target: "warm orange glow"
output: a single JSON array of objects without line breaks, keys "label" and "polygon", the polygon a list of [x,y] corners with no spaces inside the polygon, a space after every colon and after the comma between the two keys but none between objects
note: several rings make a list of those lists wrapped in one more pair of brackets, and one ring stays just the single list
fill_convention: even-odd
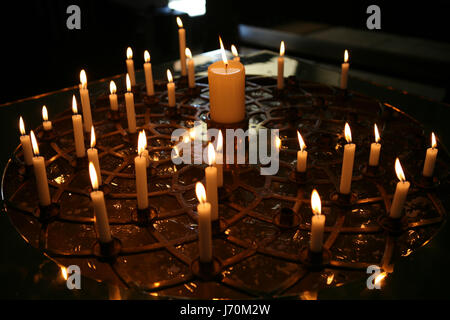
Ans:
[{"label": "warm orange glow", "polygon": [[206,192],[204,186],[201,182],[197,182],[196,185],[196,195],[199,202],[203,204],[204,203],[206,202]]},{"label": "warm orange glow", "polygon": [[280,56],[284,56],[285,52],[285,46],[284,41],[281,41],[280,48]]},{"label": "warm orange glow", "polygon": [[281,140],[277,135],[275,138],[275,143],[277,150],[280,150],[281,146],[282,142],[281,144]]},{"label": "warm orange glow", "polygon": [[67,281],[68,277],[67,270],[63,265],[61,268],[61,274],[63,278],[63,279]]},{"label": "warm orange glow", "polygon": [[141,157],[143,150],[144,152],[147,146],[147,140],[146,135],[144,130],[143,130],[139,133],[138,140],[138,153]]},{"label": "warm orange glow", "polygon": [[116,85],[114,81],[111,81],[110,84],[110,93],[112,94],[116,94],[117,89]]},{"label": "warm orange glow", "polygon": [[187,58],[192,59],[192,54],[190,49],[189,48],[185,48],[185,54]]},{"label": "warm orange glow", "polygon": [[131,82],[128,72],[126,75],[126,84],[127,92],[131,92]]},{"label": "warm orange glow", "polygon": [[26,131],[25,132],[25,127],[24,122],[22,116],[20,116],[19,123],[19,128],[21,135],[25,135]]},{"label": "warm orange glow", "polygon": [[86,73],[84,69],[82,69],[80,73],[80,81],[83,89],[86,89],[87,85],[87,78]]},{"label": "warm orange glow", "polygon": [[209,166],[212,166],[215,162],[215,151],[213,146],[211,142],[209,142],[208,145],[207,149],[208,157],[208,162]]},{"label": "warm orange glow", "polygon": [[316,189],[315,188],[312,192],[311,197],[311,207],[314,215],[320,215],[321,213],[321,200],[319,195]]},{"label": "warm orange glow", "polygon": [[191,140],[194,140],[196,136],[196,131],[195,127],[191,128],[189,131],[189,135]]},{"label": "warm orange glow", "polygon": [[178,146],[174,146],[173,149],[175,153],[176,157],[179,157],[179,151],[177,147]]},{"label": "warm orange glow", "polygon": [[223,131],[219,130],[217,144],[217,151],[220,152],[222,151],[223,147],[223,137],[222,132]]},{"label": "warm orange glow", "polygon": [[401,182],[405,182],[406,180],[402,167],[398,158],[396,158],[395,164],[395,168],[396,174],[398,178]]},{"label": "warm orange glow", "polygon": [[387,274],[388,273],[385,272],[381,273],[375,278],[374,283],[375,284],[377,284],[381,282],[387,275]]},{"label": "warm orange glow", "polygon": [[297,132],[298,138],[300,148],[301,152],[302,150],[303,152],[306,147],[306,145],[300,133],[299,132],[298,130]]},{"label": "warm orange glow", "polygon": [[37,156],[39,155],[39,149],[38,144],[34,133],[31,129],[30,133],[31,141],[34,155]]},{"label": "warm orange glow", "polygon": [[183,28],[183,24],[181,19],[182,18],[178,17],[176,19],[178,27],[181,28]]},{"label": "warm orange glow", "polygon": [[238,57],[238,53],[237,48],[233,45],[232,44],[231,49],[233,56]]},{"label": "warm orange glow", "polygon": [[168,80],[170,83],[173,82],[173,78],[170,70],[168,68],[167,70],[167,76]]},{"label": "warm orange glow", "polygon": [[42,108],[42,117],[44,121],[48,121],[48,112],[46,107],[45,104]]},{"label": "warm orange glow", "polygon": [[344,55],[344,62],[347,63],[349,58],[348,50],[345,50]]},{"label": "warm orange glow", "polygon": [[378,143],[380,141],[380,137],[377,125],[375,124],[374,123],[374,128],[375,142]]},{"label": "warm orange glow", "polygon": [[78,113],[77,104],[76,100],[75,95],[73,95],[72,104],[72,110],[74,114],[77,114]]},{"label": "warm orange glow", "polygon": [[132,59],[133,57],[133,52],[131,48],[132,47],[128,47],[126,53],[127,59]]},{"label": "warm orange glow", "polygon": [[145,50],[144,53],[144,61],[147,63],[151,62],[150,61],[150,55],[148,50]]},{"label": "warm orange glow", "polygon": [[432,132],[431,139],[431,144],[432,148],[436,148],[437,147],[437,143],[436,138],[434,132]]},{"label": "warm orange glow", "polygon": [[352,137],[350,128],[347,122],[345,125],[344,134],[345,132],[345,138],[347,142],[347,143],[351,143],[352,141]]},{"label": "warm orange glow", "polygon": [[219,40],[221,53],[222,59],[226,67],[228,66],[228,62],[225,51],[223,43],[221,38],[219,35]]},{"label": "warm orange glow", "polygon": [[98,179],[95,167],[93,163],[91,162],[89,162],[89,173],[92,186],[92,187],[94,190],[98,190]]},{"label": "warm orange glow", "polygon": [[94,148],[96,144],[96,140],[95,131],[93,126],[91,126],[91,136],[90,147],[93,148]]}]

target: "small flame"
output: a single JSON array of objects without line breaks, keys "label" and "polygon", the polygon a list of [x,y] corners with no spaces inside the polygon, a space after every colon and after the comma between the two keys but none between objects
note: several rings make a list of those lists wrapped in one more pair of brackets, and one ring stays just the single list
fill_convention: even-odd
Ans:
[{"label": "small flame", "polygon": [[349,58],[348,50],[345,50],[344,55],[344,62],[347,63]]},{"label": "small flame", "polygon": [[189,48],[185,48],[185,54],[187,58],[192,59],[192,54],[190,49]]},{"label": "small flame", "polygon": [[91,162],[89,162],[89,173],[92,186],[93,189],[96,190],[98,189],[98,182],[97,173],[94,164]]},{"label": "small flame", "polygon": [[25,135],[26,131],[25,132],[25,127],[24,122],[22,116],[20,116],[19,123],[19,128],[21,135]]},{"label": "small flame", "polygon": [[191,128],[189,131],[189,135],[191,140],[195,140],[196,135],[196,131],[195,127]]},{"label": "small flame", "polygon": [[173,82],[173,79],[171,71],[168,69],[167,70],[167,76],[168,80],[170,83]]},{"label": "small flame", "polygon": [[91,139],[90,144],[91,148],[94,148],[96,144],[96,140],[95,131],[93,126],[91,126]]},{"label": "small flame", "polygon": [[212,166],[215,162],[215,151],[213,146],[210,141],[208,144],[207,150],[208,156],[208,162],[209,166]]},{"label": "small flame", "polygon": [[381,273],[375,278],[374,283],[375,284],[377,284],[381,282],[387,275],[387,274],[388,273],[385,272]]},{"label": "small flame", "polygon": [[175,156],[178,158],[180,156],[179,151],[177,146],[174,146],[173,149],[175,153]]},{"label": "small flame", "polygon": [[285,46],[284,41],[281,41],[280,48],[280,56],[284,56],[285,52]]},{"label": "small flame", "polygon": [[221,38],[219,35],[219,40],[221,53],[222,59],[226,67],[228,66],[228,62],[225,51],[223,43]]},{"label": "small flame", "polygon": [[396,158],[395,164],[395,168],[396,174],[398,178],[401,182],[405,182],[406,180],[402,167],[398,158]]},{"label": "small flame", "polygon": [[437,143],[436,138],[434,132],[432,132],[431,139],[431,144],[432,148],[436,148],[437,147]]},{"label": "small flame", "polygon": [[138,153],[141,157],[143,151],[146,149],[147,145],[147,140],[146,135],[144,130],[143,130],[139,133],[138,140]]},{"label": "small flame", "polygon": [[44,121],[48,121],[48,112],[46,107],[45,104],[42,108],[42,117]]},{"label": "small flame", "polygon": [[133,57],[133,52],[131,48],[132,47],[128,47],[126,53],[127,59],[132,59]]},{"label": "small flame", "polygon": [[110,93],[112,94],[116,94],[117,89],[116,85],[114,81],[111,81],[110,84]]},{"label": "small flame", "polygon": [[281,144],[281,140],[277,135],[275,138],[275,145],[278,151],[279,149],[280,151],[281,146],[282,142]]},{"label": "small flame", "polygon": [[181,19],[182,18],[178,17],[176,19],[178,27],[181,28],[183,28],[183,24]]},{"label": "small flame", "polygon": [[352,141],[352,137],[350,128],[347,122],[345,125],[344,134],[345,132],[345,138],[347,142],[347,143],[351,143]]},{"label": "small flame", "polygon": [[76,100],[75,95],[73,95],[72,104],[72,110],[74,114],[77,114],[78,113],[77,104]]},{"label": "small flame", "polygon": [[80,81],[83,89],[85,89],[87,85],[87,78],[86,73],[84,69],[82,69],[80,73]]},{"label": "small flame", "polygon": [[131,82],[128,72],[126,75],[126,82],[127,92],[131,92]]},{"label": "small flame", "polygon": [[34,133],[31,129],[30,133],[31,141],[34,155],[37,156],[39,155],[39,149],[38,144]]},{"label": "small flame", "polygon": [[233,45],[232,44],[231,49],[233,56],[238,57],[238,53],[237,48]]},{"label": "small flame", "polygon": [[67,281],[68,277],[68,275],[66,267],[62,266],[61,269],[61,274],[63,278],[63,279]]},{"label": "small flame", "polygon": [[319,195],[316,189],[315,188],[312,192],[311,197],[311,207],[314,215],[320,215],[321,213],[321,200]]},{"label": "small flame", "polygon": [[303,151],[304,151],[304,150],[306,147],[306,145],[300,133],[298,132],[300,131],[297,131],[298,139],[300,147],[300,150]]},{"label": "small flame", "polygon": [[378,128],[376,124],[374,124],[374,129],[375,141],[377,144],[380,140],[380,137]]},{"label": "small flame", "polygon": [[220,152],[222,151],[223,147],[223,137],[222,132],[223,131],[219,130],[217,144],[217,151]]},{"label": "small flame", "polygon": [[196,194],[198,201],[202,204],[206,202],[206,192],[204,186],[201,182],[197,182],[196,185]]},{"label": "small flame", "polygon": [[144,53],[144,61],[147,63],[151,62],[150,61],[150,55],[148,50],[145,50]]}]

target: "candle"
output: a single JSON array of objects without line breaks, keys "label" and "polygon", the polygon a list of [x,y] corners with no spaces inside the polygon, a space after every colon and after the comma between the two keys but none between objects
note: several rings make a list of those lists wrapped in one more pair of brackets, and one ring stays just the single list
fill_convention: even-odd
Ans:
[{"label": "candle", "polygon": [[110,106],[111,110],[116,111],[118,111],[118,98],[116,93],[117,89],[116,85],[114,81],[111,81],[110,84],[110,96],[109,94]]},{"label": "candle", "polygon": [[284,87],[284,58],[285,48],[284,41],[281,41],[280,48],[280,54],[278,58],[278,71],[277,88],[279,89],[283,89]]},{"label": "candle", "polygon": [[83,125],[82,116],[78,114],[77,104],[76,100],[75,95],[73,95],[72,104],[72,109],[73,113],[72,118],[74,136],[74,140],[76,155],[79,159],[85,156],[85,149],[84,140]]},{"label": "candle", "polygon": [[99,241],[102,243],[108,243],[112,241],[110,229],[106,207],[103,192],[98,190],[99,185],[97,179],[98,176],[96,172],[94,164],[91,161],[89,164],[89,170],[90,178],[93,190],[90,194],[94,210],[95,218],[94,220],[95,222],[99,237]]},{"label": "candle", "polygon": [[234,57],[233,60],[234,61],[240,61],[240,58],[238,54],[237,48],[233,45],[232,44],[231,49],[232,53]]},{"label": "candle", "polygon": [[306,146],[302,137],[298,130],[297,132],[300,149],[297,153],[297,172],[305,172],[307,167],[307,158],[308,152],[305,150]]},{"label": "candle", "polygon": [[181,70],[181,74],[182,76],[186,76],[186,61],[185,50],[186,46],[185,31],[182,21],[178,16],[176,19],[179,28],[178,32],[179,38],[179,48],[180,56]]},{"label": "candle", "polygon": [[52,122],[48,120],[48,112],[46,107],[45,104],[42,108],[42,109],[43,127],[44,131],[51,131],[52,129]]},{"label": "candle", "polygon": [[340,194],[349,194],[351,189],[352,176],[353,170],[354,159],[356,146],[352,143],[351,130],[347,122],[345,125],[345,136],[347,143],[344,147],[344,151],[342,167],[340,183]]},{"label": "candle", "polygon": [[426,156],[423,169],[423,176],[428,177],[432,177],[433,173],[438,152],[436,138],[434,132],[432,132],[431,139],[431,147],[427,149]]},{"label": "candle", "polygon": [[[141,139],[142,139],[143,147],[140,153],[138,154],[142,155],[142,157],[146,158],[146,167],[149,167],[150,163],[150,159],[149,154],[147,147],[147,140],[145,132],[145,130],[142,130],[139,134],[139,136],[143,136]],[[138,138],[138,143],[139,141],[139,137]]]},{"label": "candle", "polygon": [[96,139],[94,127],[92,125],[91,130],[91,138],[90,147],[87,151],[88,161],[93,163],[94,166],[97,174],[97,180],[100,186],[102,184],[102,180],[100,168],[99,163],[98,151],[95,147],[96,143]]},{"label": "candle", "polygon": [[208,202],[206,202],[206,198],[205,189],[201,182],[197,182],[196,187],[196,193],[199,203],[197,206],[198,218],[198,227],[199,249],[200,262],[210,262],[212,259],[212,247],[211,224],[211,204]]},{"label": "candle", "polygon": [[212,64],[208,68],[208,74],[210,105],[210,118],[217,123],[235,123],[243,121],[245,117],[245,70],[242,64],[237,61],[228,61],[226,57],[222,41],[219,36],[219,40],[222,54],[222,61],[218,61]]},{"label": "candle", "polygon": [[313,216],[311,222],[311,227],[310,250],[313,252],[322,252],[324,230],[325,224],[325,215],[321,215],[321,202],[320,197],[316,189],[313,189],[311,196],[311,205]]},{"label": "candle", "polygon": [[22,146],[24,158],[24,161],[27,166],[31,166],[33,163],[33,153],[31,143],[30,136],[25,134],[26,133],[23,119],[20,115],[19,124],[19,129],[21,134],[20,141],[20,142]]},{"label": "candle", "polygon": [[216,151],[217,157],[219,160],[220,158],[222,163],[217,163],[217,159],[216,158],[216,163],[214,165],[217,169],[217,184],[218,188],[223,186],[223,137],[222,132],[223,131],[219,130],[216,147]]},{"label": "candle", "polygon": [[142,152],[146,149],[145,148],[146,139],[144,131],[140,131],[138,139],[138,156],[136,156],[134,160],[135,164],[136,185],[136,189],[138,209],[142,210],[148,208],[148,193],[147,170],[147,159]]},{"label": "candle", "polygon": [[133,57],[133,53],[131,47],[128,47],[126,53],[127,58],[126,61],[127,72],[129,75],[132,87],[136,85],[135,73]]},{"label": "candle", "polygon": [[369,166],[378,166],[379,164],[381,145],[379,142],[380,138],[379,132],[376,124],[374,124],[374,130],[375,142],[371,144],[369,159]]},{"label": "candle", "polygon": [[168,103],[169,107],[173,107],[176,105],[175,88],[175,83],[173,82],[173,78],[171,73],[169,69],[167,69],[167,75],[168,81],[167,85],[168,97]]},{"label": "candle", "polygon": [[89,133],[92,125],[92,119],[90,103],[89,92],[87,88],[87,78],[86,74],[84,70],[81,70],[80,75],[80,82],[81,82],[79,91],[80,91],[83,118],[84,122],[84,126],[85,132]]},{"label": "candle", "polygon": [[214,221],[218,219],[218,201],[217,178],[217,168],[212,165],[215,163],[215,153],[214,148],[210,142],[207,148],[208,158],[208,162],[209,166],[205,169],[206,185],[206,189],[207,199],[211,206],[211,219]]},{"label": "candle", "polygon": [[341,68],[341,80],[340,85],[341,89],[347,89],[348,73],[349,68],[348,57],[349,57],[348,52],[349,51],[345,50],[344,55],[344,63],[342,63]]},{"label": "candle", "polygon": [[400,162],[398,158],[396,158],[395,165],[396,175],[400,181],[397,183],[395,192],[391,206],[390,211],[390,217],[396,219],[400,218],[404,204],[405,203],[410,184],[406,179],[402,168]]},{"label": "candle", "polygon": [[32,161],[33,166],[35,175],[37,191],[38,191],[39,204],[42,206],[47,206],[51,204],[51,200],[49,188],[48,183],[44,157],[39,156],[39,150],[36,138],[33,131],[30,131],[31,142],[34,154]]},{"label": "candle", "polygon": [[131,133],[136,133],[136,119],[134,101],[134,96],[132,92],[131,91],[131,82],[129,74],[127,74],[126,77],[126,83],[127,91],[125,94],[125,101],[127,117],[128,125],[128,131]]},{"label": "candle", "polygon": [[146,91],[148,96],[153,96],[154,94],[154,87],[152,71],[152,66],[150,62],[150,55],[149,53],[146,49],[144,52],[144,61],[145,61],[144,65],[144,69],[146,86]]},{"label": "candle", "polygon": [[194,61],[192,58],[192,54],[189,48],[186,48],[185,50],[185,54],[188,59],[189,59],[187,63],[188,73],[188,80],[189,88],[194,88],[195,86],[195,70]]}]

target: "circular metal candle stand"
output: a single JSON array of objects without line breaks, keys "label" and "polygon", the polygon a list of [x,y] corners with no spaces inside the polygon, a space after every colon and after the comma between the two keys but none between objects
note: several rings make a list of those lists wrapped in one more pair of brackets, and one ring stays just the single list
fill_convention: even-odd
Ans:
[{"label": "circular metal candle stand", "polygon": [[342,208],[349,208],[357,203],[358,198],[357,193],[353,192],[351,192],[348,194],[343,194],[339,192],[334,192],[330,195],[330,199],[334,205],[335,205]]},{"label": "circular metal candle stand", "polygon": [[291,208],[283,207],[281,209],[277,211],[273,219],[273,223],[278,227],[283,230],[293,229],[298,228],[299,224],[300,226],[301,220],[300,215],[294,212]]},{"label": "circular metal candle stand", "polygon": [[136,222],[138,226],[144,227],[151,226],[155,220],[158,216],[158,211],[155,207],[151,206],[147,207],[149,208],[143,209],[136,209]]}]

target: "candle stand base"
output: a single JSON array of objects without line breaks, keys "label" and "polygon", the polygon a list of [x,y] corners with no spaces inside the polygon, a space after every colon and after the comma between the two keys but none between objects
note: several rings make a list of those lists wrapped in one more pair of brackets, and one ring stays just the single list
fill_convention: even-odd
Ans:
[{"label": "candle stand base", "polygon": [[141,227],[146,227],[151,225],[158,216],[158,210],[154,207],[152,206],[147,207],[149,208],[143,209],[137,209],[136,212],[136,224]]},{"label": "candle stand base", "polygon": [[435,176],[429,177],[425,177],[421,175],[420,178],[412,179],[415,186],[416,185],[418,187],[422,189],[433,189],[438,187],[440,183],[440,180]]},{"label": "candle stand base", "polygon": [[99,261],[104,262],[111,262],[115,261],[116,257],[120,253],[122,245],[121,241],[119,239],[112,237],[112,241],[105,243],[101,242],[98,240],[94,243],[93,250],[94,255],[98,258]]},{"label": "candle stand base", "polygon": [[377,178],[382,176],[385,174],[385,170],[382,167],[378,166],[372,166],[365,164],[364,164],[359,167],[360,172],[365,176],[371,178]]},{"label": "candle stand base", "polygon": [[304,185],[309,184],[312,180],[308,171],[302,172],[298,172],[294,169],[289,175],[288,178],[290,181],[296,183],[300,185]]},{"label": "candle stand base", "polygon": [[54,141],[56,137],[54,130],[53,129],[51,130],[45,131],[45,130],[41,132],[41,133],[39,137],[42,141],[50,142],[48,141]]},{"label": "candle stand base", "polygon": [[146,104],[148,106],[152,106],[158,104],[160,101],[160,99],[154,95],[152,95],[150,96],[146,94],[143,98],[144,104]]},{"label": "candle stand base", "polygon": [[320,270],[330,264],[331,258],[331,253],[328,249],[322,248],[322,251],[318,252],[314,252],[310,250],[309,246],[304,246],[300,251],[300,257],[299,255],[300,260],[308,269],[313,270]]},{"label": "candle stand base", "polygon": [[301,219],[299,215],[292,210],[291,208],[284,207],[279,210],[276,213],[273,219],[273,223],[281,229],[284,230],[297,228],[300,224]]},{"label": "candle stand base", "polygon": [[119,110],[110,110],[108,114],[109,119],[115,122],[121,121],[119,120],[121,119]]},{"label": "candle stand base", "polygon": [[41,223],[47,223],[51,222],[56,219],[59,215],[60,211],[60,207],[58,203],[51,203],[50,205],[46,206],[42,206],[40,205],[35,209],[34,214],[38,219]]},{"label": "candle stand base", "polygon": [[357,203],[357,194],[355,193],[350,192],[349,194],[342,194],[338,192],[335,192],[330,195],[330,200],[337,206],[343,208],[348,208]]},{"label": "candle stand base", "polygon": [[211,262],[204,263],[206,262],[201,262],[199,258],[194,259],[191,265],[191,270],[194,275],[198,278],[204,281],[219,280],[221,277],[222,265],[221,261],[217,258],[213,257]]},{"label": "candle stand base", "polygon": [[225,145],[226,140],[225,131],[227,129],[235,129],[233,130],[239,129],[243,129],[244,131],[248,130],[248,124],[249,120],[247,116],[241,121],[240,122],[232,123],[223,123],[215,122],[214,120],[210,119],[210,115],[208,112],[206,123],[207,121],[208,128],[214,128],[222,131],[222,132],[224,139],[223,144],[224,142],[223,149],[224,150],[226,150]]},{"label": "candle stand base", "polygon": [[186,90],[185,95],[192,98],[197,97],[199,96],[201,92],[201,88],[198,86],[196,86],[192,88],[190,87]]},{"label": "candle stand base", "polygon": [[408,225],[406,220],[407,220],[405,216],[400,218],[392,218],[389,216],[383,215],[385,216],[380,216],[377,220],[378,224],[386,231],[390,234],[393,235],[398,235],[402,233],[406,230]]}]

